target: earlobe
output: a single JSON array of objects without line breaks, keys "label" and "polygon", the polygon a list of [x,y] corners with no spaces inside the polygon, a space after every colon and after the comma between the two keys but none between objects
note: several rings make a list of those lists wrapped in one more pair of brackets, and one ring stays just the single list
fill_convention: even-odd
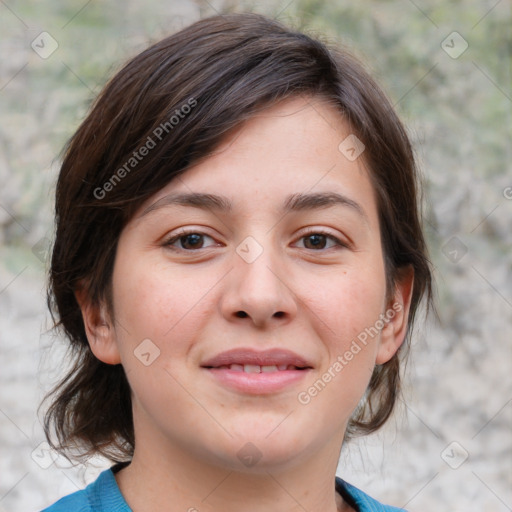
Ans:
[{"label": "earlobe", "polygon": [[75,296],[81,310],[86,334],[92,352],[99,360],[107,364],[115,365],[121,362],[113,323],[110,319],[104,304],[93,304],[85,292],[85,288],[81,288],[75,291]]},{"label": "earlobe", "polygon": [[407,332],[409,313],[411,303],[414,280],[414,269],[410,266],[403,270],[396,284],[394,296],[388,304],[384,315],[386,320],[386,324],[381,332],[381,337],[376,360],[376,364],[383,364],[390,360],[398,350],[404,341]]}]

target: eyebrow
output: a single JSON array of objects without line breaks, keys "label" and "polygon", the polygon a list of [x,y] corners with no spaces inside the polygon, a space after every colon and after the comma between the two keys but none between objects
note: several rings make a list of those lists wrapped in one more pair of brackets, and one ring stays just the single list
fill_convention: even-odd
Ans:
[{"label": "eyebrow", "polygon": [[[341,194],[333,192],[306,193],[293,194],[287,197],[282,208],[282,213],[296,212],[319,209],[323,209],[335,206],[342,206],[350,208],[367,222],[368,220],[366,213],[360,204],[349,198]],[[233,205],[229,198],[225,196],[203,193],[178,193],[166,195],[145,209],[140,216],[140,218],[153,211],[169,205],[175,205],[199,208],[205,210],[211,210],[221,212],[229,212],[233,210]]]}]

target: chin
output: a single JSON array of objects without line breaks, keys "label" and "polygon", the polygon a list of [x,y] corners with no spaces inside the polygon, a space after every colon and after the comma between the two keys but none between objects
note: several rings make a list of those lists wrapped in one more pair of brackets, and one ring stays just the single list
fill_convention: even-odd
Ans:
[{"label": "chin", "polygon": [[283,429],[279,432],[267,428],[263,431],[253,427],[246,428],[243,435],[236,435],[228,441],[229,446],[224,446],[225,450],[223,454],[219,454],[224,460],[224,465],[231,470],[243,473],[260,474],[266,474],[270,472],[278,472],[288,470],[295,466],[310,453],[316,452],[314,439],[308,440],[304,435],[298,432],[293,432]]}]

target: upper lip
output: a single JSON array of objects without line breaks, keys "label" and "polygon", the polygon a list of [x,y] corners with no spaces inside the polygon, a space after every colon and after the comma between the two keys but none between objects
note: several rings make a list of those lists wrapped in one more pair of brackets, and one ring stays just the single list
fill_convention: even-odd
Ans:
[{"label": "upper lip", "polygon": [[265,366],[290,365],[300,368],[311,368],[312,366],[307,360],[292,351],[284,349],[272,349],[263,351],[259,351],[249,348],[239,348],[223,352],[207,360],[200,365],[204,367],[214,368],[222,366],[228,366],[232,364]]}]

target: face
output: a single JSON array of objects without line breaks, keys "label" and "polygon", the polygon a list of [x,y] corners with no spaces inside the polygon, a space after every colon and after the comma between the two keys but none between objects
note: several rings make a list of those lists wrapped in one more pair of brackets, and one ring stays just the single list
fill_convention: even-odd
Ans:
[{"label": "face", "polygon": [[410,287],[398,286],[391,301],[387,300],[386,280],[375,194],[362,158],[347,158],[338,147],[351,131],[335,109],[318,99],[295,98],[268,109],[244,124],[219,149],[167,185],[143,205],[121,233],[113,273],[114,321],[96,323],[83,307],[91,346],[97,357],[108,363],[123,363],[132,391],[137,450],[152,443],[154,448],[177,457],[191,457],[228,468],[252,470],[293,466],[324,453],[336,462],[347,422],[366,388],[375,365],[390,360],[403,339]]}]

